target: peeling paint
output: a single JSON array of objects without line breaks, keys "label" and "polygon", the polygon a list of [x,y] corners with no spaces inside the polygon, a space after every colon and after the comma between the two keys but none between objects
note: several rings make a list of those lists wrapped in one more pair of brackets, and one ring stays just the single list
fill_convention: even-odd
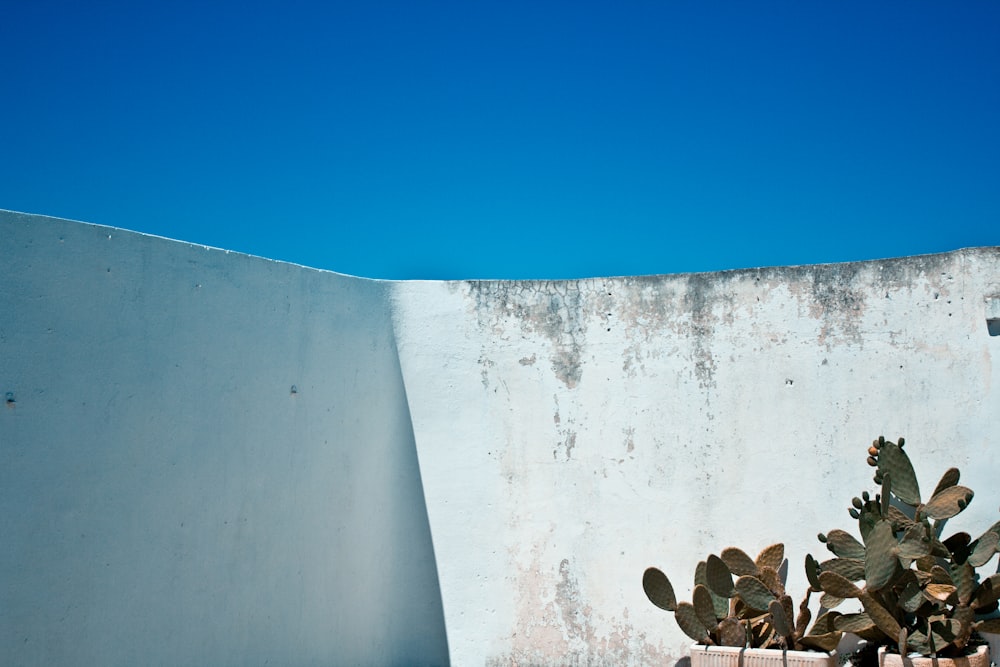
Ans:
[{"label": "peeling paint", "polygon": [[[411,349],[434,347],[450,369],[438,377],[434,355],[404,374],[420,389],[408,394],[415,413],[434,426],[416,430],[447,608],[462,610],[449,620],[449,639],[456,663],[497,665],[669,665],[683,661],[688,643],[669,615],[652,607],[642,594],[639,578],[646,566],[657,565],[683,579],[699,559],[732,543],[751,550],[782,539],[795,562],[815,548],[816,526],[842,525],[843,490],[871,481],[856,454],[876,434],[904,435],[930,457],[962,448],[961,460],[1000,455],[988,440],[1000,425],[993,387],[1000,386],[999,347],[986,322],[986,295],[1000,295],[1000,249],[983,249],[936,256],[836,265],[749,269],[709,274],[606,278],[561,282],[494,281],[451,283],[404,290],[410,300],[401,333],[449,331],[445,339],[410,338]],[[473,459],[479,446],[493,453],[467,482],[450,473],[455,460]],[[458,403],[473,414],[447,430],[436,426],[437,415],[452,415]],[[423,316],[434,304],[445,302],[448,327]],[[459,372],[463,353],[484,377]],[[962,469],[982,479],[992,463]],[[469,529],[471,511],[482,530]]]},{"label": "peeling paint", "polygon": [[[639,665],[672,665],[678,658],[667,653],[655,642],[630,628],[628,608],[623,609],[620,615],[608,617],[588,604],[570,557],[563,557],[553,570],[543,570],[540,545],[533,548],[530,566],[522,570],[517,580],[518,607],[523,612],[508,639],[512,649],[509,653],[485,658],[484,664],[492,666],[554,665],[600,667]],[[605,635],[598,632],[598,625],[609,628]]]},{"label": "peeling paint", "polygon": [[481,325],[501,335],[506,334],[509,323],[519,326],[523,334],[540,334],[550,343],[551,370],[558,379],[571,389],[580,382],[583,370],[581,362],[582,344],[586,331],[586,325],[581,307],[581,295],[579,281],[537,283],[521,281],[505,282],[472,281],[465,283],[474,301],[474,311]]}]

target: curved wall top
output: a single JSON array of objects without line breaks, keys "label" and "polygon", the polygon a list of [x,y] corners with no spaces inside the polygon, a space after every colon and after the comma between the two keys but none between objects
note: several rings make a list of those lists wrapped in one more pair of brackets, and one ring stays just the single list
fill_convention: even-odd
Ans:
[{"label": "curved wall top", "polygon": [[23,664],[257,664],[635,665],[671,664],[689,645],[670,617],[644,599],[640,575],[651,564],[666,569],[685,598],[696,561],[729,545],[751,551],[784,540],[794,597],[802,594],[801,559],[824,551],[815,533],[851,525],[845,510],[852,496],[873,485],[863,454],[872,437],[905,435],[922,484],[930,489],[946,466],[958,465],[978,498],[958,520],[973,531],[997,520],[995,436],[1000,429],[1000,248],[871,262],[668,276],[557,281],[376,282],[79,223],[0,212],[0,389],[14,399],[0,410],[0,652]]}]

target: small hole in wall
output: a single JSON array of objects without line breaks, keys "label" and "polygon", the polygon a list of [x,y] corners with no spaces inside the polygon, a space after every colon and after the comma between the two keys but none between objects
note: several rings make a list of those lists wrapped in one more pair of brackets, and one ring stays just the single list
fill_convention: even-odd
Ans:
[{"label": "small hole in wall", "polygon": [[987,324],[988,332],[990,336],[1000,336],[1000,319],[987,319]]}]

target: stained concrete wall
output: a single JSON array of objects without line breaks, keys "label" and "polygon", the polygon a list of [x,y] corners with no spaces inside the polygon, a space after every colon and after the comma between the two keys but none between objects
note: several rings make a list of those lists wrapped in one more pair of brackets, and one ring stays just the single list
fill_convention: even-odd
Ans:
[{"label": "stained concrete wall", "polygon": [[680,597],[689,599],[695,563],[731,544],[754,553],[773,542],[784,541],[790,561],[790,589],[797,599],[804,593],[803,558],[827,553],[814,536],[833,528],[852,529],[847,510],[851,497],[873,487],[865,452],[873,437],[905,435],[925,493],[949,465],[958,465],[978,497],[955,523],[980,532],[997,520],[1000,416],[1000,336],[991,336],[987,320],[1000,292],[1000,248],[856,264],[764,269],[708,274],[550,282],[403,283],[394,290],[397,335],[434,538],[452,655],[455,664],[671,665],[690,645],[669,614],[650,605],[640,588],[642,571],[654,564],[672,575]]},{"label": "stained concrete wall", "polygon": [[874,435],[906,435],[925,490],[947,465],[957,464],[978,496],[959,522],[973,530],[996,520],[1000,368],[1000,248],[875,262],[689,275],[548,282],[372,282],[90,225],[0,213],[0,388],[15,400],[0,412],[0,652],[21,664],[295,664],[650,665],[676,662],[689,644],[669,616],[646,601],[640,583],[644,568],[656,564],[674,576],[683,597],[697,560],[732,543],[751,552],[782,539],[791,560],[789,586],[800,595],[804,553],[821,553],[815,533],[851,524],[845,510],[851,496],[872,485],[863,450]]}]

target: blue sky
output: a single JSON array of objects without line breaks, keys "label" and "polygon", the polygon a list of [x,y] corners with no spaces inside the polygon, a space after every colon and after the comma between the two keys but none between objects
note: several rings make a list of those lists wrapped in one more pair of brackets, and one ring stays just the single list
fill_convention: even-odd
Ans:
[{"label": "blue sky", "polygon": [[639,1],[618,3],[521,1],[410,2],[63,2],[11,0],[0,22],[0,208],[74,218],[375,278],[552,278],[665,273],[868,259],[1000,244],[1000,2],[990,1],[784,2]]}]

